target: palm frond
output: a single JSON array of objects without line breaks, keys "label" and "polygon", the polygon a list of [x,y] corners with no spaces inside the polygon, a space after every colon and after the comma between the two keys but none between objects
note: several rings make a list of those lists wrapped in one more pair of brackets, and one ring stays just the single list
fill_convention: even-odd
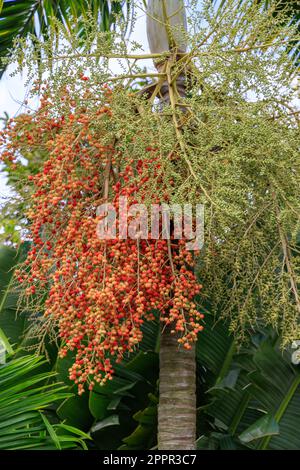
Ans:
[{"label": "palm frond", "polygon": [[[75,1],[69,0],[0,0],[0,79],[6,66],[2,59],[9,56],[11,50],[14,46],[14,40],[17,38],[27,38],[29,33],[42,39],[46,39],[49,32],[49,28],[55,19],[61,22],[67,32],[75,31],[83,38],[87,35],[86,24],[82,21],[89,13],[98,21],[100,30],[107,31],[116,24],[117,17],[120,16],[125,20],[128,14],[128,9],[130,5],[130,0],[79,0]],[[123,14],[123,7],[126,3],[127,8]],[[1,8],[2,1],[3,3],[2,10]]]}]

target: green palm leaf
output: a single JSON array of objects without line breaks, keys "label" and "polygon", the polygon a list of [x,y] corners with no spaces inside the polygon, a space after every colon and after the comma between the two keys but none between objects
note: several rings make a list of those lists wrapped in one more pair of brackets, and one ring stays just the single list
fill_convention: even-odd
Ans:
[{"label": "green palm leaf", "polygon": [[263,438],[258,444],[258,449],[289,450],[294,450],[299,449],[300,443],[299,435],[294,431],[300,427],[300,415],[299,411],[300,399],[300,371],[299,367],[294,367],[290,362],[289,355],[280,353],[267,341],[260,348],[254,356],[254,361],[257,367],[257,370],[249,374],[251,384],[248,390],[259,403],[260,408],[265,410],[268,415],[273,417],[279,428],[279,433],[274,436],[270,435]]},{"label": "green palm leaf", "polygon": [[292,365],[289,351],[282,352],[278,350],[275,332],[271,330],[253,334],[249,345],[236,352],[232,346],[232,342],[224,324],[218,323],[214,325],[212,317],[208,314],[206,318],[207,323],[206,328],[200,337],[197,347],[197,364],[201,366],[202,382],[201,387],[207,392],[200,396],[200,405],[198,410],[200,427],[199,431],[198,448],[215,449],[237,449],[247,447],[253,449],[260,449],[287,450],[300,448],[300,436],[294,431],[300,427],[300,368]]},{"label": "green palm leaf", "polygon": [[121,15],[125,19],[122,7],[127,3],[127,15],[130,2],[129,0],[20,0],[4,0],[2,10],[0,9],[0,79],[5,69],[5,65],[1,59],[9,56],[14,44],[15,38],[26,38],[30,33],[42,39],[46,39],[54,17],[61,22],[67,32],[76,31],[78,35],[84,39],[88,35],[87,26],[82,21],[87,15],[90,12],[95,19],[99,22],[99,28],[104,31],[108,30],[116,23],[116,15]]}]

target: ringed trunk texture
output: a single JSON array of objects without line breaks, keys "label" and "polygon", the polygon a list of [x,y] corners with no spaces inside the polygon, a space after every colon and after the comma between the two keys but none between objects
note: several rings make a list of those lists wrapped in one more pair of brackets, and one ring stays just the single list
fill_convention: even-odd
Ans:
[{"label": "ringed trunk texture", "polygon": [[159,397],[158,416],[158,450],[195,450],[196,446],[196,374],[195,345],[188,351],[178,344],[178,336],[175,334],[171,334],[169,329],[165,329],[161,336],[160,353]]}]

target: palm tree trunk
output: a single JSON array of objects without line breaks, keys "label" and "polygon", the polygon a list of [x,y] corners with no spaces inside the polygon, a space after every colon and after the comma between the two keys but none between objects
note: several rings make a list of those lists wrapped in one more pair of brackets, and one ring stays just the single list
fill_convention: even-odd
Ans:
[{"label": "palm tree trunk", "polygon": [[159,394],[158,419],[158,450],[194,450],[196,438],[196,385],[195,380],[196,374],[195,351],[195,346],[190,350],[186,350],[181,346],[179,349],[178,338],[175,334],[171,334],[169,329],[165,329],[161,336],[160,355]]}]

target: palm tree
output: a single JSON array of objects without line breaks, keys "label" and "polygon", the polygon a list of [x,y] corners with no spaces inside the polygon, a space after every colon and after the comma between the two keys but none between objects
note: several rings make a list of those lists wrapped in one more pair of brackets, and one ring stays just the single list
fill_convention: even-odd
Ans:
[{"label": "palm tree", "polygon": [[[162,450],[195,449],[196,441],[196,368],[195,347],[187,351],[178,347],[176,335],[170,333],[166,328],[161,336],[160,354],[159,391],[158,422],[158,448]],[[165,60],[173,66],[179,54],[186,52],[185,36],[180,32],[187,29],[185,8],[183,0],[148,0],[147,14],[147,27],[148,39],[151,53],[161,53],[167,50],[174,51],[174,57]],[[178,95],[184,96],[186,90],[183,85],[185,76],[181,74],[175,84],[166,82],[162,87],[165,91],[163,93],[163,100],[173,106],[174,96]],[[299,22],[300,13],[295,2],[277,1],[273,2],[266,0],[263,8],[269,8],[275,5],[274,16],[278,10],[286,9],[289,15],[293,14],[292,22]],[[299,50],[295,47],[290,46],[296,63],[299,58]],[[159,70],[165,67],[166,63],[155,64]],[[226,4],[226,0],[222,0],[219,6],[219,10]]]},{"label": "palm tree", "polygon": [[[195,350],[178,350],[177,338],[166,330],[161,338],[160,355],[160,399],[158,415],[158,442],[159,449],[165,450],[188,449],[195,449],[196,431],[195,363]],[[55,17],[62,22],[66,30],[70,30],[75,21],[77,25],[78,34],[84,38],[89,32],[82,28],[82,20],[89,8],[99,20],[100,28],[108,30],[115,21],[115,14],[122,14],[122,8],[125,4],[129,5],[129,1],[118,2],[114,1],[86,1],[74,2],[63,0],[57,0],[54,7],[52,2],[46,0],[28,2],[29,7],[14,0],[5,0],[0,20],[0,52],[2,57],[8,56],[15,37],[26,37],[28,33],[46,38],[51,18]],[[185,28],[185,14],[183,0],[148,0],[148,35],[151,52],[161,52],[167,49],[184,52],[185,44],[181,37],[172,34],[172,26],[180,25]],[[280,0],[274,2],[264,1],[266,7],[276,4],[280,9],[285,6],[295,12],[293,21],[298,21],[297,2],[284,2]],[[172,105],[173,88],[179,84],[166,84],[167,91],[165,97]],[[225,0],[220,3],[220,9],[225,4]],[[164,65],[159,63],[158,68]],[[183,95],[185,90],[181,89]]]}]

